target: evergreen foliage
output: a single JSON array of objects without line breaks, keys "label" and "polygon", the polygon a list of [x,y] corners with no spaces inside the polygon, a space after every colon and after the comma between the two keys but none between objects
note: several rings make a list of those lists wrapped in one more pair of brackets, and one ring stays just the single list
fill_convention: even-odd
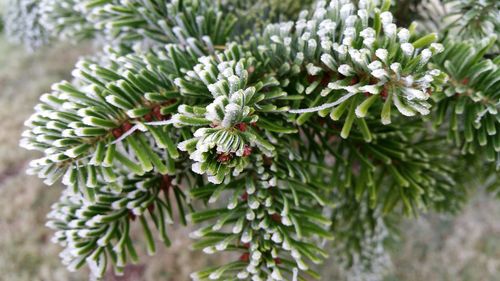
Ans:
[{"label": "evergreen foliage", "polygon": [[41,23],[40,19],[42,15],[40,7],[36,0],[13,0],[5,7],[5,11],[3,16],[3,20],[5,23],[5,34],[10,41],[17,44],[23,44],[29,51],[33,51],[47,43],[49,39],[49,36],[44,27]]},{"label": "evergreen foliage", "polygon": [[456,18],[450,23],[449,28],[454,29],[454,32],[463,39],[473,39],[480,40],[487,36],[500,33],[500,4],[498,1],[490,0],[482,0],[478,1],[470,0],[463,0],[459,1],[453,0],[455,1],[448,1],[451,7],[451,12],[448,16],[452,17],[457,15],[460,16]]},{"label": "evergreen foliage", "polygon": [[[471,177],[497,191],[500,165],[500,57],[494,54],[498,39],[489,35],[498,29],[498,7],[494,1],[454,1],[455,10],[467,16],[451,25],[439,24],[436,33],[423,33],[413,24],[407,27],[395,25],[390,2],[371,0],[300,1],[119,0],[41,0],[35,18],[22,24],[38,24],[54,38],[73,40],[95,38],[109,45],[100,54],[78,61],[71,80],[54,84],[50,93],[43,94],[22,136],[21,146],[42,152],[41,158],[31,161],[28,173],[39,175],[49,186],[60,181],[66,186],[60,201],[53,206],[47,226],[55,230],[54,241],[65,247],[60,257],[72,271],[87,264],[96,278],[103,277],[109,266],[119,275],[127,264],[139,259],[129,230],[134,222],[141,224],[149,255],[155,253],[157,239],[170,246],[168,230],[176,221],[200,226],[193,234],[193,248],[209,254],[228,251],[237,253],[233,262],[192,273],[193,280],[307,280],[321,277],[315,270],[330,254],[322,245],[333,247],[334,259],[344,265],[355,276],[382,274],[387,258],[383,243],[392,231],[392,220],[400,214],[415,215],[430,209],[455,213],[466,199]],[[472,21],[483,29],[470,29],[466,21]],[[425,1],[412,7],[425,7]]]},{"label": "evergreen foliage", "polygon": [[[473,39],[479,41],[489,36],[500,33],[500,2],[493,0],[432,0],[423,0],[412,4],[411,8],[424,27],[424,30],[431,31],[439,31],[443,33],[443,37],[449,35],[456,40],[469,40]],[[492,51],[498,51],[499,44],[497,40],[496,47]]]}]

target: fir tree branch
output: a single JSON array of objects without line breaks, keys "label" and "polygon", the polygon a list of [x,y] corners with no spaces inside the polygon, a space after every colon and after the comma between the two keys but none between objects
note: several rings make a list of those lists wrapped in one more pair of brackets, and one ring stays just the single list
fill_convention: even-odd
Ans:
[{"label": "fir tree branch", "polygon": [[[166,231],[167,225],[173,223],[172,214],[172,205],[167,196],[165,200],[158,196],[160,192],[170,193],[174,188],[170,177],[150,175],[143,177],[130,177],[125,173],[119,183],[99,185],[99,187],[94,189],[93,201],[86,200],[77,193],[72,193],[69,189],[64,192],[59,202],[53,205],[52,210],[48,216],[49,220],[47,225],[56,231],[53,241],[65,247],[61,255],[64,264],[68,266],[68,270],[75,270],[86,264],[90,267],[92,274],[100,279],[106,271],[108,264],[112,264],[116,274],[123,274],[124,267],[129,261],[137,262],[138,257],[130,236],[130,226],[136,218],[140,219],[148,244],[148,252],[151,256],[155,251],[154,239],[149,226],[152,222],[158,231],[158,239],[167,246],[171,245]],[[146,216],[150,222],[146,222]],[[120,190],[115,189],[118,185]]]},{"label": "fir tree branch", "polygon": [[454,143],[462,148],[463,153],[474,153],[478,151],[484,151],[487,160],[494,161],[500,159],[500,121],[498,113],[500,109],[500,60],[485,59],[484,56],[496,41],[496,37],[483,40],[480,44],[469,42],[458,42],[450,41],[446,42],[447,51],[434,58],[435,65],[449,76],[449,80],[441,91],[432,96],[438,103],[436,121],[436,126],[445,125],[449,130],[449,137]]}]

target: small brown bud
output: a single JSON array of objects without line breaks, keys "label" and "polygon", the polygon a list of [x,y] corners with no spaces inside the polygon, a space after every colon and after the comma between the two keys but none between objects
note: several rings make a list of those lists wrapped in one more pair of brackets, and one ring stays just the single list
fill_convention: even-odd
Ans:
[{"label": "small brown bud", "polygon": [[120,128],[116,128],[112,130],[112,132],[113,136],[117,139],[121,137],[123,133],[122,129]]},{"label": "small brown bud", "polygon": [[246,145],[245,145],[243,153],[243,157],[247,157],[251,155],[252,153],[252,148],[250,146]]},{"label": "small brown bud", "polygon": [[249,262],[250,256],[250,254],[249,253],[245,253],[241,255],[239,259],[240,261],[245,262]]},{"label": "small brown bud", "polygon": [[124,133],[130,131],[128,130],[132,129],[133,126],[127,121],[122,125],[122,128]]}]

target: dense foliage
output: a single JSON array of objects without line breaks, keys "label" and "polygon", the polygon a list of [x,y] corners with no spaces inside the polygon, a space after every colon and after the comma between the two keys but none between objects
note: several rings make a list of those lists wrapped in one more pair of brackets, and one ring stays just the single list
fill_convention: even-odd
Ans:
[{"label": "dense foliage", "polygon": [[[43,0],[39,1],[13,0],[7,14],[6,29],[12,38],[35,48],[48,41],[93,39],[103,44],[103,52],[77,62],[72,80],[54,84],[50,93],[43,94],[21,140],[22,147],[42,152],[41,158],[31,161],[29,170],[50,185],[60,181],[65,185],[60,201],[53,206],[47,225],[55,230],[54,241],[64,247],[61,257],[71,271],[88,264],[94,277],[101,278],[110,266],[118,274],[139,258],[131,234],[131,224],[140,224],[149,254],[154,254],[158,240],[168,247],[171,243],[167,229],[185,224],[197,224],[192,247],[208,254],[226,251],[237,253],[233,262],[192,273],[193,280],[307,280],[320,277],[314,268],[328,257],[352,270],[352,279],[377,276],[388,261],[383,242],[392,233],[400,213],[411,216],[430,209],[446,212],[458,211],[472,186],[487,184],[491,191],[497,191],[500,163],[500,61],[497,35],[500,29],[500,3],[494,0],[428,1],[399,1],[395,7],[388,1],[364,0],[295,1],[195,0]],[[396,12],[414,11],[419,26]]]}]

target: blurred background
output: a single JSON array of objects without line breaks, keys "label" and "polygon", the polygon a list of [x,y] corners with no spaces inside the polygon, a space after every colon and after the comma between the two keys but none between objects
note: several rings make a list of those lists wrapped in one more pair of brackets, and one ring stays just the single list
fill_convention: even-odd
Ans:
[{"label": "blurred background", "polygon": [[[23,121],[29,117],[40,95],[49,90],[52,83],[64,79],[69,79],[72,68],[79,57],[94,53],[94,47],[90,44],[69,45],[55,44],[33,53],[28,52],[21,46],[10,45],[0,33],[0,265],[0,281],[57,281],[88,280],[88,273],[83,270],[75,273],[70,273],[60,263],[58,254],[61,249],[50,242],[51,232],[44,226],[46,213],[57,199],[61,190],[58,186],[46,187],[38,178],[25,175],[25,167],[33,155],[17,146],[23,127]],[[480,189],[457,216],[426,214],[417,219],[404,221],[398,236],[389,243],[388,248],[391,262],[384,265],[387,270],[381,275],[354,279],[350,273],[342,272],[333,262],[327,263],[321,268],[323,280],[402,281],[500,281],[500,205],[498,200],[482,193]],[[189,273],[225,257],[207,258],[204,254],[190,251],[188,234],[192,229],[180,227],[170,232],[174,245],[169,249],[161,249],[156,256],[142,259],[140,264],[128,267],[126,277],[107,276],[107,280],[127,280],[134,281],[151,280],[180,281],[189,280]]]}]

